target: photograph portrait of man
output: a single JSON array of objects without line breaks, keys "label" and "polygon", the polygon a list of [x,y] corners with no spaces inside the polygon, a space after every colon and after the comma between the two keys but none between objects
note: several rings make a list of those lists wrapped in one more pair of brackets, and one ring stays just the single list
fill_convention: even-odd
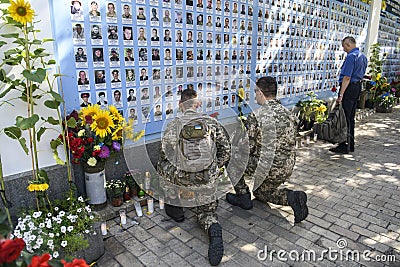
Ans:
[{"label": "photograph portrait of man", "polygon": [[76,51],[75,58],[75,62],[87,62],[87,55],[85,53],[84,48],[80,47],[78,47]]},{"label": "photograph portrait of man", "polygon": [[125,19],[132,19],[131,9],[130,5],[126,4],[124,4],[123,7],[123,11],[122,18]]},{"label": "photograph portrait of man", "polygon": [[94,71],[95,77],[95,84],[100,84],[105,83],[105,71],[103,70],[96,70]]},{"label": "photograph portrait of man", "polygon": [[133,52],[132,48],[126,48],[125,51],[125,61],[134,61],[133,54],[132,56]]},{"label": "photograph portrait of man", "polygon": [[82,101],[80,105],[80,107],[87,107],[92,104],[89,101],[90,93],[84,92],[86,93],[81,93],[81,97]]},{"label": "photograph portrait of man", "polygon": [[88,85],[89,83],[89,78],[88,80],[86,71],[82,70],[80,70],[78,75],[79,75],[77,83],[79,84],[77,85]]},{"label": "photograph portrait of man", "polygon": [[91,30],[91,39],[102,39],[101,28],[101,26],[96,24],[93,24]]},{"label": "photograph portrait of man", "polygon": [[119,57],[118,48],[111,48],[110,51],[110,61],[120,61]]},{"label": "photograph portrait of man", "polygon": [[110,2],[107,5],[107,11],[106,16],[112,18],[116,18],[115,6],[114,3]]},{"label": "photograph portrait of man", "polygon": [[133,40],[132,31],[132,27],[130,27],[124,26],[123,29],[124,40]]}]

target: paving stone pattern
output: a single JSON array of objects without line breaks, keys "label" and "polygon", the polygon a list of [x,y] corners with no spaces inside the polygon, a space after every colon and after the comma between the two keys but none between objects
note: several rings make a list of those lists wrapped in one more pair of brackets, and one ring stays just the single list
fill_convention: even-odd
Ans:
[{"label": "paving stone pattern", "polygon": [[[308,194],[309,216],[304,222],[295,225],[291,208],[254,201],[254,208],[249,211],[230,206],[225,200],[221,200],[218,212],[222,227],[225,251],[221,266],[374,266],[400,266],[400,109],[398,105],[390,115],[376,113],[367,117],[358,115],[355,152],[347,155],[335,155],[327,150],[333,145],[321,141],[313,142],[308,146],[299,148],[295,170],[290,180],[284,186],[298,190],[304,190]],[[136,215],[134,210],[128,209],[128,229],[121,228],[118,217],[108,220],[109,233],[104,239],[106,253],[97,261],[96,266],[209,266],[207,257],[208,237],[198,228],[193,212],[186,211],[186,220],[182,223],[172,222],[156,204],[156,212],[139,219],[140,225],[130,224]],[[369,253],[370,262],[363,257],[363,253]],[[383,263],[373,260],[387,258]]]}]

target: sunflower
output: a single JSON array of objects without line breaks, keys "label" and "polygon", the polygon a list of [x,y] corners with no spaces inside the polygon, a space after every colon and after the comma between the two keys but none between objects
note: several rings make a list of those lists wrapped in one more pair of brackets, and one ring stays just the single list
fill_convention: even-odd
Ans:
[{"label": "sunflower", "polygon": [[243,88],[240,88],[238,92],[238,97],[239,95],[240,100],[243,100],[245,95],[245,92]]},{"label": "sunflower", "polygon": [[99,110],[93,117],[93,122],[90,126],[91,130],[97,135],[102,138],[103,138],[109,133],[111,133],[111,130],[114,126],[115,128],[112,118],[109,113],[109,112],[103,110]]},{"label": "sunflower", "polygon": [[322,105],[318,107],[317,106],[316,110],[322,113],[324,113],[327,109],[328,108],[324,105]]},{"label": "sunflower", "polygon": [[34,10],[31,7],[30,3],[23,0],[17,0],[15,1],[10,1],[10,5],[8,9],[11,18],[16,21],[20,23],[25,25],[29,22],[32,22],[34,14]]},{"label": "sunflower", "polygon": [[86,123],[86,119],[84,119],[88,116],[93,117],[101,111],[100,106],[96,104],[97,105],[90,105],[87,107],[81,109],[80,112],[80,116],[82,120],[82,125],[85,125]]}]

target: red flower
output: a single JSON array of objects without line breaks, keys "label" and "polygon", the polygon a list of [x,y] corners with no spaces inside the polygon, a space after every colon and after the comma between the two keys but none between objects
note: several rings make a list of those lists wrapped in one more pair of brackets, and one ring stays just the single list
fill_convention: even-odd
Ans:
[{"label": "red flower", "polygon": [[21,252],[25,246],[25,241],[24,243],[23,239],[18,238],[16,239],[11,240],[9,239],[5,240],[0,243],[0,264],[6,263],[10,263],[14,261],[20,256]]},{"label": "red flower", "polygon": [[62,262],[64,267],[89,267],[89,266],[85,261],[84,259],[74,259],[73,261],[69,263],[64,260],[60,261]]},{"label": "red flower", "polygon": [[32,260],[29,266],[27,267],[51,267],[48,262],[50,259],[50,254],[44,254],[41,256],[33,256]]},{"label": "red flower", "polygon": [[93,121],[92,116],[88,115],[86,116],[85,117],[85,123],[90,125],[91,123],[92,125]]},{"label": "red flower", "polygon": [[90,137],[87,139],[88,143],[92,143],[94,139],[91,137]]},{"label": "red flower", "polygon": [[331,90],[332,92],[336,92],[337,90],[337,89],[334,85]]}]

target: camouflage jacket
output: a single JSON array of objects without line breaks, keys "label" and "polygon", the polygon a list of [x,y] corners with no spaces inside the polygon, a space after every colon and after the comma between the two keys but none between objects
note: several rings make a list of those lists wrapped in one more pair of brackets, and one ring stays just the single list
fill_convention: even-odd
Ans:
[{"label": "camouflage jacket", "polygon": [[[178,139],[177,126],[179,118],[176,118],[169,123],[163,134],[162,143],[157,166],[157,171],[165,180],[177,185],[188,186],[192,186],[208,184],[213,184],[219,177],[221,175],[220,170],[230,159],[230,145],[229,138],[217,120],[206,115],[205,116],[209,128],[217,149],[215,158],[208,169],[205,172],[191,173],[186,172],[179,169],[171,163],[166,154],[166,151],[176,150]],[[194,113],[193,109],[185,112],[186,115],[191,112]]]}]

